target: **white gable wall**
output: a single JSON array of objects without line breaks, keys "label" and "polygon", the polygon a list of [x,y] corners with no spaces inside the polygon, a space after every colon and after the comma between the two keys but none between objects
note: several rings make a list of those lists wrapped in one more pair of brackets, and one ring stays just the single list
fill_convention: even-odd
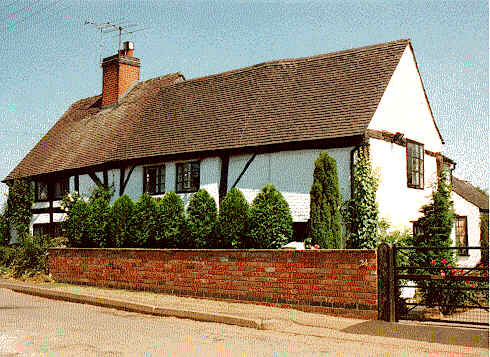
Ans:
[{"label": "white gable wall", "polygon": [[370,129],[395,133],[400,132],[404,134],[406,138],[425,144],[425,149],[435,152],[442,152],[442,143],[433,120],[425,95],[421,79],[416,66],[414,55],[409,46],[407,46],[382,97],[377,109],[368,127]]},{"label": "white gable wall", "polygon": [[396,230],[412,229],[411,222],[415,221],[421,216],[420,209],[424,204],[428,203],[432,194],[432,188],[437,179],[437,167],[436,158],[428,155],[424,155],[424,189],[416,189],[407,187],[407,175],[406,148],[396,144],[376,139],[370,139],[370,151],[372,167],[377,173],[380,179],[377,195],[377,201],[379,206],[380,216],[387,219]]}]

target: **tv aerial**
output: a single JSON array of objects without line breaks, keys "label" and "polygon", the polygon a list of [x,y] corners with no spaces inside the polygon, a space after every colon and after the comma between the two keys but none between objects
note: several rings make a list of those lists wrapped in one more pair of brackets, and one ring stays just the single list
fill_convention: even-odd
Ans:
[{"label": "tv aerial", "polygon": [[84,24],[93,26],[100,32],[100,36],[99,51],[100,51],[99,58],[99,62],[102,63],[102,52],[103,42],[104,36],[111,33],[117,32],[119,33],[112,37],[118,37],[118,51],[121,50],[122,36],[127,35],[133,34],[140,31],[146,30],[148,28],[137,28],[138,24],[127,24],[122,21],[120,24],[115,23],[111,22],[97,23],[89,21],[85,21]]}]

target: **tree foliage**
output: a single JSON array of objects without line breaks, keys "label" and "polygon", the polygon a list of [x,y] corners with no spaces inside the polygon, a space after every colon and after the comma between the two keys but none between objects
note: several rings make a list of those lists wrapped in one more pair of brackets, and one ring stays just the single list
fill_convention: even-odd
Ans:
[{"label": "tree foliage", "polygon": [[132,223],[135,230],[135,237],[134,241],[131,241],[130,246],[137,247],[148,247],[155,246],[155,237],[158,225],[158,212],[157,201],[147,193],[144,193],[138,200],[136,203]]},{"label": "tree foliage", "polygon": [[111,234],[111,209],[110,202],[114,192],[112,189],[99,186],[93,190],[89,198],[87,220],[86,222],[87,226],[87,240],[92,243],[97,247],[105,248],[114,246],[113,245]]},{"label": "tree foliage", "polygon": [[135,209],[135,205],[128,195],[123,195],[116,200],[111,208],[110,215],[110,233],[113,244],[113,247],[126,247],[131,245],[131,241],[135,238],[135,230],[133,224],[133,217]]},{"label": "tree foliage", "polygon": [[88,229],[88,225],[89,207],[86,201],[77,194],[79,193],[75,193],[66,197],[65,197],[62,203],[62,207],[67,213],[66,217],[62,224],[65,236],[68,240],[68,245],[71,247],[95,247],[95,241],[89,240]]},{"label": "tree foliage", "polygon": [[15,229],[19,237],[20,238],[29,233],[29,228],[32,215],[32,205],[34,201],[34,193],[31,182],[25,179],[15,179],[8,183],[9,191],[7,201],[7,208],[5,214],[7,220],[10,227]]},{"label": "tree foliage", "polygon": [[367,148],[361,148],[356,163],[355,162],[352,183],[352,198],[346,202],[343,208],[343,217],[347,232],[346,247],[350,249],[371,249],[376,247],[377,238],[379,231],[379,227],[380,221],[378,207],[376,200],[376,194],[378,186],[378,179],[371,167],[371,163],[368,157]]},{"label": "tree foliage", "polygon": [[220,246],[223,248],[246,248],[246,243],[245,241],[247,225],[247,219],[249,206],[242,192],[237,188],[232,188],[225,196],[221,205],[218,218],[218,222],[220,242]]},{"label": "tree foliage", "polygon": [[215,201],[206,190],[200,188],[191,198],[187,210],[187,224],[189,237],[192,243],[194,248],[202,249],[203,248],[220,248],[216,239],[217,207]]},{"label": "tree foliage", "polygon": [[[439,171],[436,186],[433,190],[430,202],[421,208],[422,217],[417,220],[416,225],[420,233],[413,236],[411,245],[419,247],[450,247],[452,243],[451,236],[454,222],[453,205],[450,199],[451,187],[449,181],[447,169],[443,169]],[[440,308],[444,314],[452,312],[451,306],[457,305],[465,297],[459,292],[440,288],[442,283],[435,281],[421,281],[418,285],[419,291],[424,302],[428,306],[447,305]],[[411,252],[410,256],[411,264],[421,267],[430,267],[431,265],[445,267],[454,267],[455,259],[454,250],[419,250]],[[432,270],[418,269],[416,274],[427,274],[431,275],[438,272]]]},{"label": "tree foliage", "polygon": [[337,167],[335,159],[329,156],[327,152],[322,152],[319,157],[315,162],[315,167],[313,175],[313,183],[310,192],[310,236],[311,244],[317,244],[323,248],[334,249],[341,248],[342,242],[342,233],[340,209],[341,203],[337,172]]},{"label": "tree foliage", "polygon": [[158,207],[159,229],[156,233],[156,243],[158,248],[185,248],[188,242],[185,241],[186,233],[186,220],[183,200],[175,192],[167,192],[159,202]]},{"label": "tree foliage", "polygon": [[250,245],[248,248],[258,248],[271,249],[280,248],[291,240],[293,231],[292,228],[292,218],[288,203],[280,193],[273,185],[269,184],[262,188],[262,189],[253,201],[249,211],[248,220],[249,229],[248,230],[248,241]]}]

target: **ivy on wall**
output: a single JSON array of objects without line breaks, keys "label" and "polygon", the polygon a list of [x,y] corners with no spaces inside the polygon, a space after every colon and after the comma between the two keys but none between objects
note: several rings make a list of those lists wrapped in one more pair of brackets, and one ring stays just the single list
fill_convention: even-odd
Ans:
[{"label": "ivy on wall", "polygon": [[358,157],[354,167],[352,182],[352,195],[351,199],[345,202],[343,209],[343,216],[346,227],[346,248],[353,249],[372,249],[376,247],[377,239],[380,229],[380,221],[378,207],[376,200],[376,194],[378,187],[379,180],[372,168],[368,152],[369,146],[359,148]]},{"label": "ivy on wall", "polygon": [[20,239],[29,233],[29,227],[32,216],[32,206],[34,202],[34,192],[30,181],[25,179],[17,179],[8,183],[9,189],[7,203],[7,207],[5,213],[6,218],[10,227],[15,229]]}]

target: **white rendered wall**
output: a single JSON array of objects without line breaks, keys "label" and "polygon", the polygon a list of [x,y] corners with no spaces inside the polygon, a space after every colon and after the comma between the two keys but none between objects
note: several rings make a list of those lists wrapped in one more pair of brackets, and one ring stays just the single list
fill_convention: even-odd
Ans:
[{"label": "white rendered wall", "polygon": [[[453,202],[455,214],[459,216],[467,216],[468,246],[480,246],[480,211],[478,207],[467,201],[456,193],[452,191],[451,198]],[[476,265],[480,261],[481,255],[480,250],[473,250],[469,249],[469,256],[457,256],[457,263],[459,266],[472,267]],[[451,236],[454,246],[456,245],[455,230],[454,227]]]},{"label": "white rendered wall", "polygon": [[[294,222],[306,222],[309,218],[310,200],[309,193],[313,180],[314,162],[322,151],[327,151],[337,162],[337,169],[340,192],[343,200],[350,199],[350,153],[353,147],[322,150],[307,150],[287,151],[257,155],[241,179],[237,186],[243,193],[250,204],[261,188],[267,184],[273,184],[283,195],[288,202]],[[252,154],[230,157],[228,181],[228,189],[229,191]]]},{"label": "white rendered wall", "polygon": [[421,216],[420,209],[423,205],[429,202],[432,194],[432,189],[437,179],[437,167],[436,158],[428,155],[424,155],[424,189],[416,189],[407,187],[406,152],[406,148],[396,144],[376,139],[370,139],[370,156],[373,169],[377,172],[380,180],[377,195],[377,200],[379,207],[380,216],[388,220],[393,228],[402,231],[406,229],[412,229],[412,222],[416,220]]},{"label": "white rendered wall", "polygon": [[442,143],[436,129],[423,89],[422,82],[417,70],[414,56],[408,45],[397,66],[374,115],[368,127],[370,129],[383,131],[384,130],[393,133],[402,132],[406,138],[425,144],[424,148],[434,152],[442,152]]}]

